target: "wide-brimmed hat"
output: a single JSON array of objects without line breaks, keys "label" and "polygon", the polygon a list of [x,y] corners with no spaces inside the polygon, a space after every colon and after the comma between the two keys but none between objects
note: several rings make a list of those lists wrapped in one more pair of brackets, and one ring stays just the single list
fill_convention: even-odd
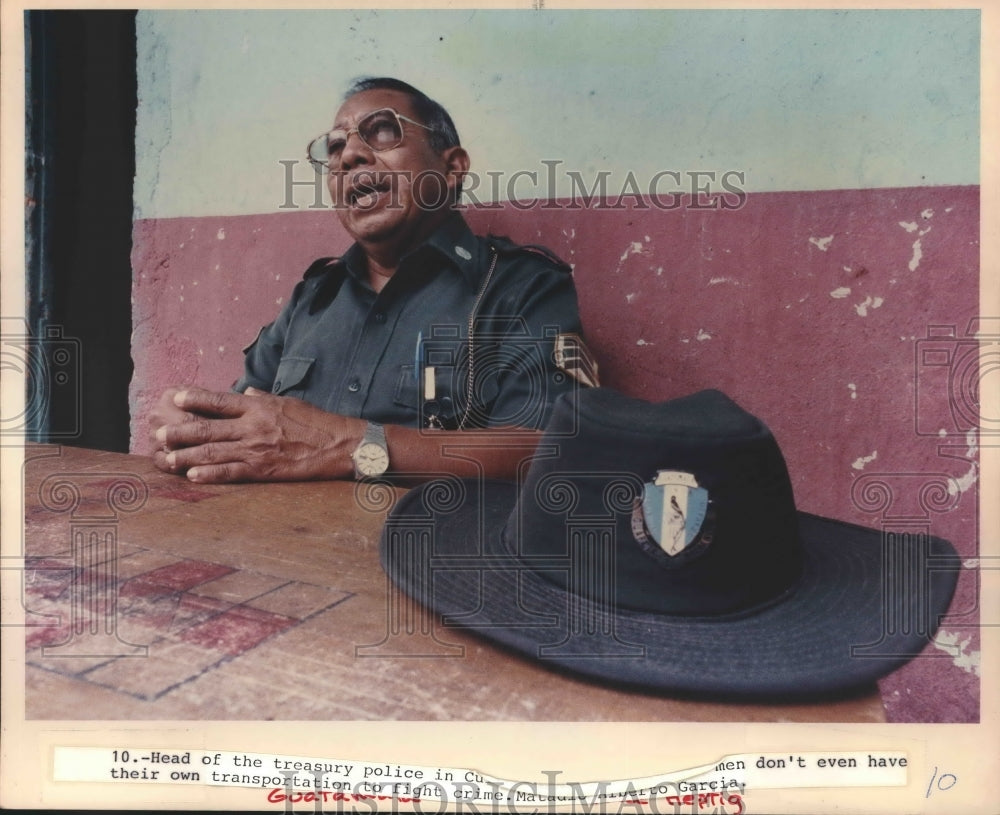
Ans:
[{"label": "wide-brimmed hat", "polygon": [[680,693],[783,698],[822,695],[862,688],[919,654],[930,640],[953,595],[957,574],[952,545],[925,533],[888,533],[797,511],[784,458],[769,428],[722,393],[710,390],[655,405],[597,387],[560,398],[529,468],[519,481],[445,479],[424,484],[406,493],[391,511],[381,541],[381,561],[388,575],[402,590],[442,616],[444,626],[461,626],[550,667],[604,681]]}]

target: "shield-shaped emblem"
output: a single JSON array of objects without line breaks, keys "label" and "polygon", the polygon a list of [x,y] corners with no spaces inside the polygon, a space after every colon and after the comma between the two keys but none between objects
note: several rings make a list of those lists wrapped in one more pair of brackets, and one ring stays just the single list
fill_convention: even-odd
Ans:
[{"label": "shield-shaped emblem", "polygon": [[698,538],[707,513],[709,498],[707,490],[699,486],[693,475],[684,472],[660,470],[653,481],[644,485],[642,508],[646,529],[665,553],[671,556],[677,555]]}]

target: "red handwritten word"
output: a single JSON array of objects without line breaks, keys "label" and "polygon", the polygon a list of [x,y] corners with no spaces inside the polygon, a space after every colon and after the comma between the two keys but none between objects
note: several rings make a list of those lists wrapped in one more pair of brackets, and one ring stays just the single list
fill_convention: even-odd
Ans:
[{"label": "red handwritten word", "polygon": [[693,807],[696,803],[699,809],[704,809],[709,807],[732,806],[737,808],[734,815],[741,815],[744,811],[744,805],[741,795],[735,793],[725,794],[718,792],[665,796],[664,799],[668,805]]},{"label": "red handwritten word", "polygon": [[318,800],[324,802],[346,802],[350,801],[357,802],[365,800],[392,801],[403,803],[419,803],[421,799],[417,798],[357,793],[346,793],[337,791],[297,792],[289,793],[280,788],[273,788],[268,792],[267,801],[271,803],[312,803]]}]

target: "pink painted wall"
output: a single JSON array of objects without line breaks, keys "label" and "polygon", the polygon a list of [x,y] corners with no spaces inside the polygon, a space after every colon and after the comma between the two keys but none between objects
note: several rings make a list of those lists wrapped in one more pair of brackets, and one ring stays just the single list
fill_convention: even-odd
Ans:
[{"label": "pink painted wall", "polygon": [[[952,416],[947,367],[929,364],[968,349],[955,339],[929,340],[929,334],[964,333],[978,313],[978,186],[749,194],[740,209],[570,209],[566,205],[522,210],[509,205],[467,213],[473,228],[548,246],[573,264],[587,339],[600,360],[603,384],[649,399],[666,399],[706,387],[720,388],[770,425],[786,455],[800,509],[876,527],[901,523],[929,525],[932,532],[952,540],[966,559],[977,555],[978,471],[976,441]],[[143,416],[164,385],[185,383],[227,388],[241,371],[241,350],[275,314],[312,258],[341,252],[349,242],[330,211],[301,210],[282,214],[141,220],[134,229],[133,450],[149,451]],[[967,721],[978,717],[978,677],[958,669],[945,651],[930,646],[927,659],[913,662],[882,686],[892,716],[894,699],[907,697],[906,711],[926,709],[930,720]],[[972,610],[976,594],[973,572],[963,575],[953,613]],[[974,616],[949,620],[948,631],[978,647]],[[923,680],[944,670],[948,682]]]}]

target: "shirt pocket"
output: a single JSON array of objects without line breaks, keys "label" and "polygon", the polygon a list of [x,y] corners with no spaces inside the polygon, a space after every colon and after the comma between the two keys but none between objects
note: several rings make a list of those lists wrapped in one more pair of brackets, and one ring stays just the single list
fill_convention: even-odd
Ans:
[{"label": "shirt pocket", "polygon": [[[395,404],[412,412],[414,416],[414,424],[424,427],[436,426],[446,429],[456,429],[460,403],[464,406],[464,380],[458,381],[460,370],[452,365],[434,367],[435,380],[434,396],[433,400],[424,400],[425,386],[422,370],[419,385],[413,365],[403,365],[400,369],[394,396]],[[430,418],[436,417],[436,425]]]},{"label": "shirt pocket", "polygon": [[309,375],[314,366],[315,358],[295,357],[285,357],[280,360],[272,388],[272,393],[279,395],[302,397],[308,384]]}]

